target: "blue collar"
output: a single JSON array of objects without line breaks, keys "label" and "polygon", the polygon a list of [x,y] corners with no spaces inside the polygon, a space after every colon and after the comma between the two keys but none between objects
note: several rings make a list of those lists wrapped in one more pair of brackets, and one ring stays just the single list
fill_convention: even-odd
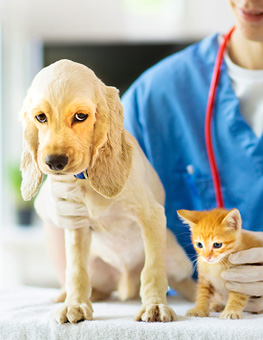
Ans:
[{"label": "blue collar", "polygon": [[88,179],[88,173],[86,169],[85,171],[80,173],[76,175],[73,176],[79,179]]}]

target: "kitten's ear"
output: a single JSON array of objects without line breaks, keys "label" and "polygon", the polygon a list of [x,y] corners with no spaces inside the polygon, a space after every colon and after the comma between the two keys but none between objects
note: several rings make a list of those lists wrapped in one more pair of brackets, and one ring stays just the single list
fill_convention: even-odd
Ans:
[{"label": "kitten's ear", "polygon": [[242,221],[240,213],[238,209],[231,209],[223,220],[221,224],[222,224],[228,228],[228,229],[233,230],[237,230],[241,229],[242,223]]},{"label": "kitten's ear", "polygon": [[187,210],[181,209],[183,210],[177,210],[177,213],[180,219],[181,219],[183,223],[188,224],[191,228],[196,224],[199,222],[202,217],[204,213],[205,212],[197,211],[193,211]]}]

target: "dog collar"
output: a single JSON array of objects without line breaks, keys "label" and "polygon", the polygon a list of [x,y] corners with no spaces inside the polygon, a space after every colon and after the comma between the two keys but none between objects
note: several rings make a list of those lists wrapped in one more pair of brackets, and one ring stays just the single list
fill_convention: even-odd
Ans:
[{"label": "dog collar", "polygon": [[88,173],[86,169],[85,171],[80,173],[76,175],[73,176],[79,179],[88,179]]}]

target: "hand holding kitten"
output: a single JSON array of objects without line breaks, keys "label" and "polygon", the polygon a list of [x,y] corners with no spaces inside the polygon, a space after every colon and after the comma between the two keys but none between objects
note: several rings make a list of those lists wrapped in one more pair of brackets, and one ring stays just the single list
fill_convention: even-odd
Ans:
[{"label": "hand holding kitten", "polygon": [[[256,247],[258,248],[253,248],[234,253],[229,256],[229,261],[235,266],[226,270],[221,273],[221,277],[226,281],[226,288],[232,291],[242,293],[251,296],[245,310],[251,312],[258,313],[263,312],[263,247]],[[262,233],[258,233],[262,238],[262,244],[263,242],[263,237]]]}]

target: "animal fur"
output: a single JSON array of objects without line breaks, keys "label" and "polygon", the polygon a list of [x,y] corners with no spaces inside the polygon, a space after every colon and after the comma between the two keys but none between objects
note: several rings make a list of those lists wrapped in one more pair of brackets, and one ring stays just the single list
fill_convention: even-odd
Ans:
[{"label": "animal fur", "polygon": [[[135,297],[140,293],[143,306],[136,316],[136,320],[153,321],[174,321],[175,313],[167,304],[166,297],[168,272],[169,284],[193,299],[195,286],[191,278],[191,263],[171,232],[166,230],[166,220],[164,210],[164,190],[156,173],[146,158],[135,139],[124,129],[123,118],[123,109],[116,89],[105,85],[95,76],[94,72],[85,66],[66,60],[61,60],[41,70],[34,80],[25,99],[21,113],[24,135],[24,142],[21,166],[23,178],[21,191],[25,200],[29,200],[37,193],[41,183],[43,173],[48,175],[36,200],[35,206],[39,215],[44,221],[65,229],[66,263],[66,302],[56,313],[56,320],[60,323],[92,319],[91,291],[100,296],[106,296],[117,289],[122,300]],[[64,218],[67,213],[67,205],[77,201],[84,209],[81,215]],[[60,163],[57,170],[47,162],[50,157],[63,157],[68,161],[63,168]],[[89,177],[85,180],[75,178],[74,175],[87,170]],[[56,199],[55,189],[57,184],[62,184],[63,190],[58,193],[61,199]],[[82,122],[76,118],[87,117]]]}]

